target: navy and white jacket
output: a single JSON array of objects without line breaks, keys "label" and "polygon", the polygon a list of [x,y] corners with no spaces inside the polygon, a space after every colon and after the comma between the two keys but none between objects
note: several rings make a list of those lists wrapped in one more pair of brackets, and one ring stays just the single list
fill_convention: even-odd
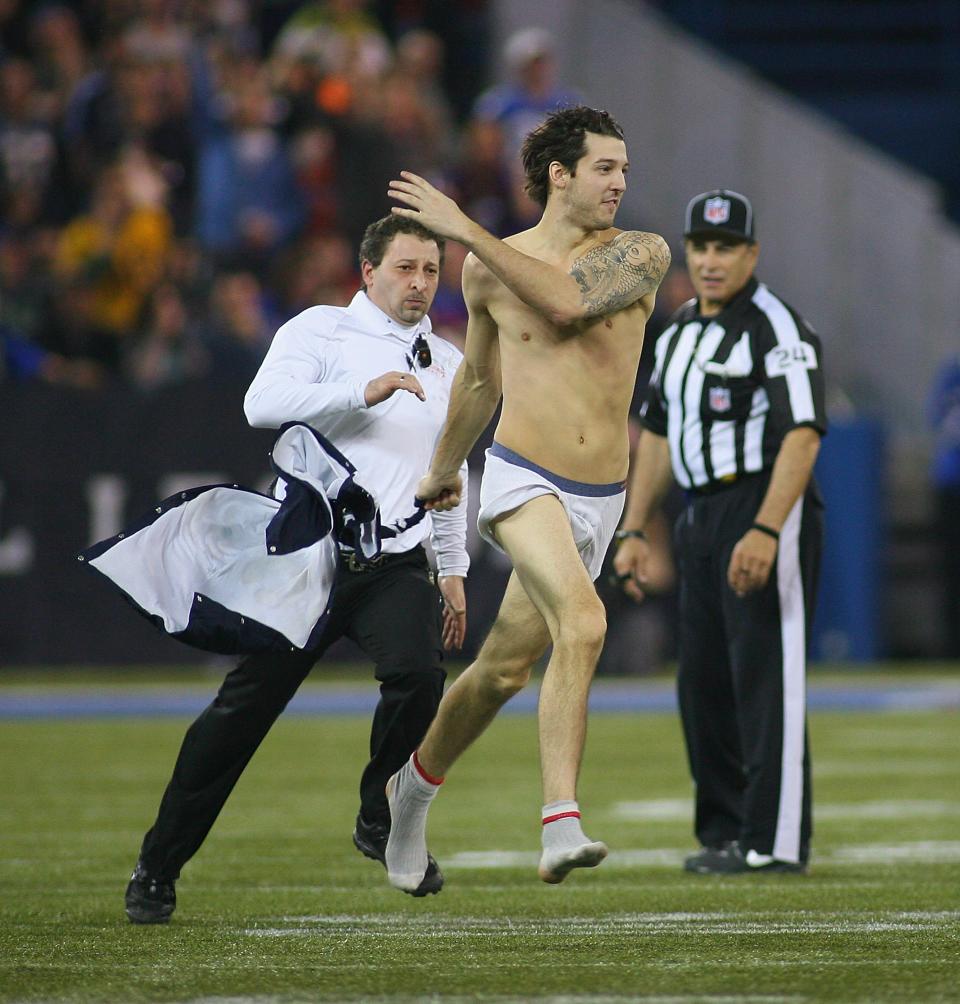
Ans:
[{"label": "navy and white jacket", "polygon": [[381,543],[424,523],[425,511],[414,507],[394,526],[382,527],[376,495],[356,480],[353,464],[330,443],[304,423],[291,423],[282,430],[271,453],[282,499],[236,485],[203,486],[178,493],[161,502],[142,519],[119,534],[82,551],[77,558],[105,576],[145,616],[164,632],[194,647],[226,654],[260,651],[291,651],[309,649],[318,641],[326,622],[338,565],[338,549],[348,547],[361,562],[380,555]]}]

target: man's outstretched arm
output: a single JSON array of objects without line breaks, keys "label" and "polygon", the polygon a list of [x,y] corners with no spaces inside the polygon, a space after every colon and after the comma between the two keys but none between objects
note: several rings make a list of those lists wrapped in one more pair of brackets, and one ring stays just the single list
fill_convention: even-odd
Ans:
[{"label": "man's outstretched arm", "polygon": [[433,231],[465,245],[482,263],[516,295],[558,327],[565,327],[623,309],[656,290],[670,263],[670,251],[665,241],[658,235],[636,231],[623,232],[608,243],[592,249],[575,262],[570,273],[525,254],[493,236],[463,213],[455,202],[424,179],[409,172],[402,172],[402,180],[392,181],[388,195],[404,205],[393,209],[393,213],[415,219]]},{"label": "man's outstretched arm", "polygon": [[464,266],[463,279],[464,297],[469,311],[464,358],[454,378],[446,421],[437,443],[429,471],[419,484],[417,494],[425,503],[427,509],[446,510],[458,505],[461,493],[460,470],[470,450],[493,416],[501,395],[500,355],[497,329],[483,302],[478,275],[483,266],[468,259]]}]

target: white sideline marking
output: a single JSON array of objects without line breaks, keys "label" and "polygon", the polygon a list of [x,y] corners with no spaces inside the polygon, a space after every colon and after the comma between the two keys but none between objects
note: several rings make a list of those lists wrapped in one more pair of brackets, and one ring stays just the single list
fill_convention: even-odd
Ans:
[{"label": "white sideline marking", "polygon": [[887,863],[907,861],[914,863],[932,862],[937,863],[960,861],[960,841],[920,841],[916,842],[887,845],[878,844],[854,845],[837,848],[830,856],[831,861],[858,863]]},{"label": "white sideline marking", "polygon": [[812,913],[808,911],[797,911],[787,916],[769,912],[742,914],[727,912],[624,913],[594,916],[527,918],[461,917],[404,914],[308,916],[277,918],[282,926],[245,929],[245,935],[258,938],[336,936],[367,937],[373,940],[417,938],[421,941],[432,940],[441,941],[466,935],[500,937],[505,932],[530,938],[605,936],[627,937],[650,936],[667,933],[689,935],[747,935],[758,938],[805,934],[865,934],[938,931],[946,923],[955,923],[960,917],[960,911],[882,911],[861,916],[847,912]]},{"label": "white sideline marking", "polygon": [[[489,869],[536,868],[540,855],[539,851],[518,851],[490,850],[460,852],[448,857],[444,856],[443,869]],[[604,870],[608,869],[611,864],[615,867],[673,867],[681,865],[684,852],[673,848],[661,848],[657,849],[625,849],[616,851],[604,863]]]},{"label": "white sideline marking", "polygon": [[[446,1004],[475,1004],[479,999],[488,1004],[799,1004],[809,998],[799,996],[745,995],[658,995],[650,996],[595,994],[525,996],[521,999],[515,996],[495,995],[472,996],[450,995],[399,996],[395,995],[372,997],[365,994],[361,996],[343,996],[340,1001],[356,1001],[365,1004]],[[267,996],[232,996],[228,997],[208,997],[191,999],[187,1004],[297,1004],[299,998]]]},{"label": "white sideline marking", "polygon": [[[917,864],[960,860],[960,841],[926,841],[891,844],[873,844],[842,846],[827,852],[814,852],[813,867],[819,864],[888,863],[908,861]],[[539,859],[538,851],[488,850],[460,852],[442,860],[444,869],[498,870],[519,868],[534,869]],[[613,870],[678,868],[686,855],[692,852],[692,848],[613,849],[603,865],[604,870]],[[862,814],[862,818],[887,818],[874,806]],[[902,815],[924,816],[923,811],[911,811]],[[847,818],[847,813],[839,812],[831,818]],[[957,811],[948,803],[943,803],[952,812]],[[820,810],[820,817],[828,814]]]},{"label": "white sideline marking", "polygon": [[954,802],[930,800],[898,800],[894,801],[873,801],[860,803],[830,804],[814,805],[814,819],[890,819],[960,815],[960,802]]},{"label": "white sideline marking", "polygon": [[[960,815],[960,801],[930,800],[878,800],[858,803],[814,803],[814,819],[893,819]],[[614,818],[634,821],[686,821],[692,818],[692,800],[682,799],[667,799],[643,801],[626,801],[615,803],[609,812]]]},{"label": "white sideline marking", "polygon": [[815,779],[829,777],[853,777],[868,776],[875,779],[878,774],[915,777],[946,776],[956,776],[958,767],[956,763],[929,759],[884,762],[880,769],[875,760],[818,760],[814,754],[813,773]]},{"label": "white sideline marking", "polygon": [[611,811],[612,815],[620,819],[641,820],[687,821],[691,818],[693,807],[692,798],[672,799],[629,801],[622,801],[614,804]]}]

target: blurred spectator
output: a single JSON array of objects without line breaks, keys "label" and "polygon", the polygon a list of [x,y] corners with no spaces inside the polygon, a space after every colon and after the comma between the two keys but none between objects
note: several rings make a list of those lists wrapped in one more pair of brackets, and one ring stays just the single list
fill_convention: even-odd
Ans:
[{"label": "blurred spectator", "polygon": [[449,137],[443,129],[443,122],[435,116],[433,110],[424,102],[416,81],[398,72],[393,72],[384,78],[382,95],[383,99],[382,116],[385,132],[391,141],[396,159],[405,169],[435,180],[448,159]]},{"label": "blurred spectator", "polygon": [[37,241],[26,231],[8,233],[0,239],[0,326],[28,340],[33,340],[42,326],[49,299],[51,279],[36,251]]},{"label": "blurred spectator", "polygon": [[210,310],[205,332],[205,343],[210,359],[210,378],[240,384],[251,381],[262,361],[277,326],[276,319],[269,316],[265,306],[263,289],[259,280],[251,271],[238,271],[221,274],[215,280],[210,296]]},{"label": "blurred spectator", "polygon": [[294,172],[304,203],[306,229],[308,233],[316,234],[325,233],[336,228],[339,218],[336,182],[337,178],[337,148],[336,137],[331,129],[318,124],[301,130],[291,139],[291,158]]},{"label": "blurred spectator", "polygon": [[278,83],[302,95],[308,83],[313,83],[313,102],[325,115],[338,117],[347,113],[356,100],[355,90],[370,81],[379,80],[392,64],[392,54],[389,43],[376,19],[370,15],[365,0],[326,0],[303,4],[283,26],[273,46],[272,70]]},{"label": "blurred spectator", "polygon": [[196,324],[192,322],[181,292],[173,283],[165,282],[154,291],[147,308],[145,325],[129,347],[124,362],[125,374],[134,385],[144,390],[152,390],[173,384],[183,383],[206,375],[210,367],[210,356],[201,343]]},{"label": "blurred spectator", "polygon": [[[87,386],[94,387],[106,386],[120,369],[120,343],[118,339],[92,323],[94,292],[89,284],[81,280],[65,280],[53,285],[48,308],[33,343],[45,352],[46,361],[63,359],[79,367],[88,375]],[[35,374],[46,380],[48,373],[45,367]]]},{"label": "blurred spectator", "polygon": [[66,211],[56,137],[50,123],[44,115],[38,93],[36,75],[30,63],[23,59],[9,58],[0,65],[0,202],[5,227],[22,230],[40,223],[61,221]]},{"label": "blurred spectator", "polygon": [[951,659],[960,659],[960,355],[946,360],[936,376],[929,407],[931,422],[935,431],[932,477],[936,499],[936,525],[942,559],[942,613],[945,638],[945,654]]},{"label": "blurred spectator", "polygon": [[404,58],[401,51],[404,38],[421,30],[429,31],[442,41],[446,56],[442,70],[442,90],[446,100],[450,102],[455,120],[462,121],[467,118],[477,94],[487,82],[493,5],[489,0],[404,0],[403,4],[392,0],[377,0],[374,7],[379,20],[391,38],[397,40],[398,58]]},{"label": "blurred spectator", "polygon": [[496,236],[504,237],[517,232],[513,211],[512,174],[506,163],[503,152],[503,135],[499,124],[490,120],[474,118],[467,123],[463,136],[461,152],[453,167],[451,175],[457,201],[468,215]]},{"label": "blurred spectator", "polygon": [[181,5],[165,0],[138,0],[136,7],[136,16],[123,33],[122,38],[125,50],[130,58],[147,63],[157,62],[182,63],[186,61],[191,47],[191,34],[187,24],[177,19],[177,11]]},{"label": "blurred spectator", "polygon": [[517,161],[524,137],[544,120],[547,114],[559,108],[583,103],[581,96],[574,90],[558,85],[556,77],[556,44],[553,34],[544,28],[530,27],[516,32],[506,42],[504,53],[505,68],[509,79],[485,91],[476,102],[473,113],[476,118],[497,122],[503,130],[506,162],[512,164]]},{"label": "blurred spectator", "polygon": [[[120,377],[145,390],[199,376],[248,379],[278,323],[315,302],[347,303],[357,288],[356,246],[370,216],[388,213],[387,183],[403,167],[425,173],[449,186],[459,138],[449,97],[455,93],[458,116],[476,99],[478,74],[488,57],[489,0],[416,0],[402,5],[345,0],[323,2],[223,0],[208,5],[180,0],[0,0],[0,322],[4,358],[0,379],[40,379],[96,388]],[[488,121],[475,124],[457,168],[456,195],[497,234],[515,228],[515,187],[503,164],[499,125]],[[449,257],[438,302],[441,332],[458,341],[465,329],[457,250]]]},{"label": "blurred spectator", "polygon": [[337,195],[340,225],[356,254],[360,241],[370,219],[380,217],[390,212],[393,204],[386,194],[389,183],[405,166],[399,155],[396,144],[385,125],[385,96],[381,81],[368,78],[356,81],[352,103],[346,115],[336,123],[337,153]]},{"label": "blurred spectator", "polygon": [[291,59],[307,58],[319,65],[326,76],[337,77],[354,75],[378,76],[386,70],[392,58],[389,44],[378,22],[369,12],[367,0],[321,0],[303,4],[282,28],[275,42],[275,51],[281,57]]},{"label": "blurred spectator", "polygon": [[[218,106],[208,92],[200,127],[196,233],[202,245],[226,262],[260,268],[277,249],[289,243],[303,225],[304,210],[289,154],[276,127],[281,111],[269,88],[266,75],[254,60],[245,60],[230,67],[230,89],[222,93],[223,117],[217,115]],[[194,85],[200,90],[203,70],[199,65]]]},{"label": "blurred spectator", "polygon": [[96,363],[87,359],[69,359],[57,353],[51,352],[0,324],[0,376],[16,381],[37,381],[86,390],[99,390],[104,384],[104,370]]},{"label": "blurred spectator", "polygon": [[[442,88],[442,74],[445,58],[444,43],[435,33],[422,29],[406,32],[398,41],[394,69],[385,82],[388,97],[394,86],[399,89],[410,107],[406,117],[416,123],[416,130],[406,129],[401,137],[407,144],[420,143],[421,150],[409,149],[411,160],[407,156],[408,151],[400,149],[406,163],[419,163],[423,168],[423,172],[413,165],[412,170],[428,175],[434,170],[447,165],[452,158],[454,133],[452,108]],[[393,119],[389,101],[386,110],[386,120],[389,128]]]},{"label": "blurred spectator", "polygon": [[153,48],[143,43],[135,30],[130,36],[105,39],[103,63],[82,79],[74,90],[65,113],[63,130],[69,158],[71,183],[77,193],[84,193],[94,185],[96,175],[116,159],[122,149],[133,142],[151,152],[171,191],[170,206],[180,232],[185,229],[194,195],[195,143],[190,131],[190,75],[183,60],[167,57],[168,47],[159,44]]},{"label": "blurred spectator", "polygon": [[51,3],[32,5],[34,11],[30,23],[29,36],[32,62],[37,74],[46,117],[52,119],[61,115],[71,94],[88,69],[89,60],[78,16],[69,4]]},{"label": "blurred spectator", "polygon": [[0,59],[6,59],[11,57],[28,58],[29,54],[28,32],[29,28],[29,13],[27,9],[27,5],[19,0],[0,0]]},{"label": "blurred spectator", "polygon": [[98,176],[89,211],[73,219],[65,228],[58,243],[56,264],[58,277],[68,285],[85,287],[90,296],[81,296],[74,302],[89,328],[96,332],[121,337],[133,329],[148,296],[161,277],[172,239],[172,221],[163,203],[166,193],[165,181],[142,149],[128,148],[119,161]]},{"label": "blurred spectator", "polygon": [[278,261],[277,276],[274,285],[281,297],[278,309],[278,319],[282,321],[294,316],[309,307],[319,304],[346,306],[362,283],[356,271],[356,261],[349,242],[343,235],[334,232],[306,239],[298,243]]}]

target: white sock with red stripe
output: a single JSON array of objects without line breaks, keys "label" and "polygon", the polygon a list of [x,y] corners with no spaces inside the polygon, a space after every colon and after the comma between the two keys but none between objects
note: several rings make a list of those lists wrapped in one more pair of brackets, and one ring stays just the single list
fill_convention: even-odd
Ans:
[{"label": "white sock with red stripe", "polygon": [[393,886],[411,892],[418,888],[427,870],[426,821],[429,806],[444,779],[431,776],[422,767],[415,751],[401,769],[389,779],[386,789],[391,816],[391,827],[386,849],[386,862],[389,881]]},{"label": "white sock with red stripe", "polygon": [[581,828],[581,815],[577,801],[570,800],[554,802],[544,806],[542,810],[542,847],[552,849],[567,846],[578,846],[588,841]]},{"label": "white sock with red stripe", "polygon": [[577,867],[592,867],[600,863],[608,853],[606,845],[601,842],[592,842],[584,833],[581,826],[579,806],[575,800],[552,802],[544,806],[542,812],[542,843],[543,851],[538,872],[542,880],[552,884],[561,882],[570,870]]}]

